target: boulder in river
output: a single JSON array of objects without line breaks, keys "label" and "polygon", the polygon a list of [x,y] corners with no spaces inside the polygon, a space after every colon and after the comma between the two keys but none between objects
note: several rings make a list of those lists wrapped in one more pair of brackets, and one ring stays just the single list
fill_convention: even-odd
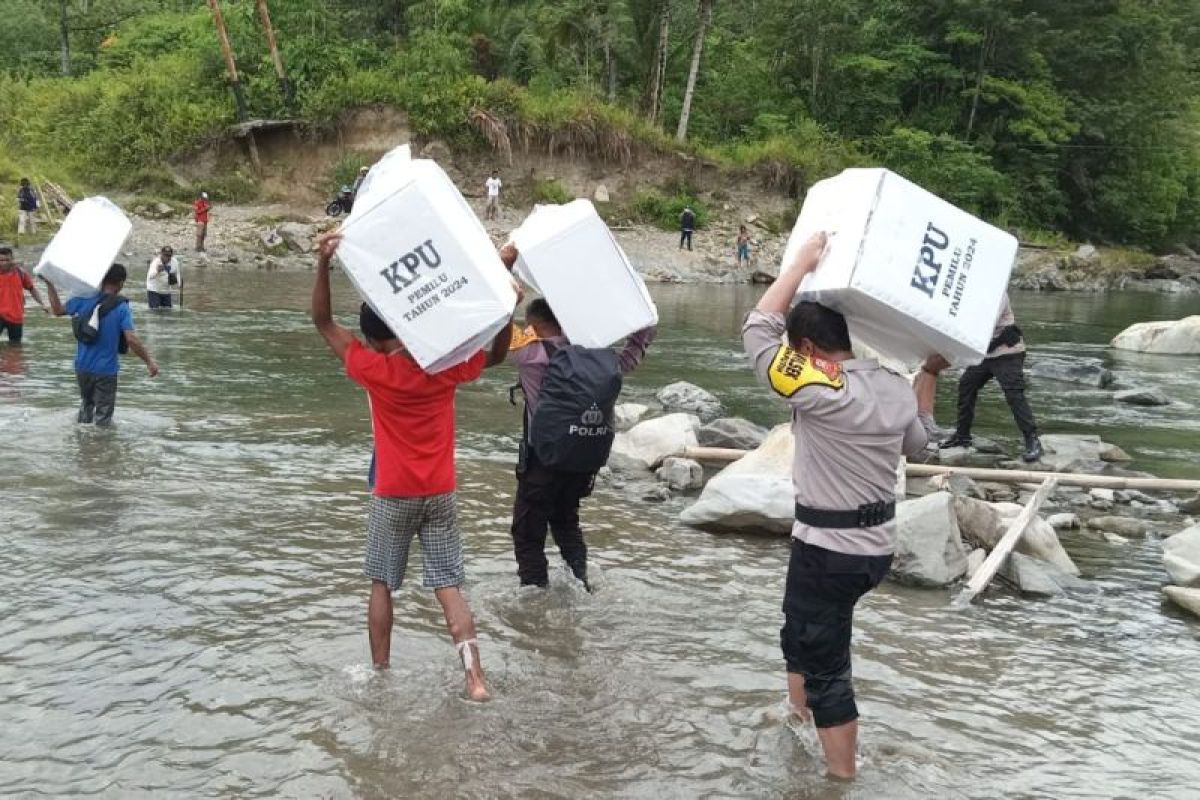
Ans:
[{"label": "boulder in river", "polygon": [[[957,497],[955,503],[955,512],[957,524],[962,536],[968,541],[990,550],[995,547],[1022,509],[1021,505],[1014,503],[991,503],[967,497]],[[1023,535],[1017,542],[1015,550],[1055,565],[1059,569],[1071,575],[1079,575],[1079,570],[1061,544],[1054,528],[1040,516],[1033,519]]]},{"label": "boulder in river", "polygon": [[964,578],[969,581],[983,564],[987,556],[987,551],[982,548],[975,548],[969,553],[967,561],[967,569]]},{"label": "boulder in river", "polygon": [[794,454],[794,441],[789,425],[783,424],[773,429],[759,447],[723,470],[708,482],[697,502],[684,510],[680,518],[686,525],[728,531],[757,531],[790,534],[794,517],[794,492],[791,477],[791,471]]},{"label": "boulder in river", "polygon": [[891,577],[901,583],[926,587],[945,587],[964,576],[968,565],[968,553],[960,534],[955,512],[955,498],[947,492],[937,492],[921,498],[905,501],[897,505],[896,517],[898,530],[895,555],[891,569]]},{"label": "boulder in river", "polygon": [[1088,520],[1087,526],[1092,529],[1115,534],[1124,537],[1142,537],[1154,530],[1158,526],[1147,520],[1131,517],[1109,516],[1100,516]]},{"label": "boulder in river", "polygon": [[1136,406],[1151,407],[1170,405],[1171,401],[1160,389],[1130,389],[1115,393],[1114,399],[1118,402]]},{"label": "boulder in river", "polygon": [[715,420],[701,427],[697,434],[700,445],[709,447],[753,450],[762,444],[768,434],[767,429],[743,419],[729,417]]},{"label": "boulder in river", "polygon": [[1043,434],[1041,439],[1045,452],[1040,460],[1041,464],[1056,471],[1067,472],[1099,472],[1104,467],[1102,454],[1109,446],[1101,440],[1099,436],[1091,434]]},{"label": "boulder in river", "polygon": [[1061,382],[1078,384],[1095,388],[1107,388],[1115,384],[1115,377],[1111,370],[1105,368],[1098,359],[1073,359],[1065,360],[1039,354],[1028,366],[1028,372],[1033,378]]},{"label": "boulder in river", "polygon": [[636,403],[628,402],[617,404],[614,408],[614,423],[617,431],[627,431],[642,420],[651,411],[647,405]]},{"label": "boulder in river", "polygon": [[1081,525],[1079,517],[1074,513],[1066,512],[1049,515],[1046,519],[1047,523],[1056,530],[1070,530],[1079,529]]},{"label": "boulder in river", "polygon": [[1200,355],[1200,314],[1175,321],[1157,321],[1137,323],[1118,334],[1111,342],[1111,346],[1116,349],[1147,353],[1181,355]]},{"label": "boulder in river", "polygon": [[1075,576],[1064,572],[1052,564],[1020,553],[1012,553],[1001,568],[999,574],[1014,585],[1022,594],[1043,597],[1052,597],[1065,595],[1069,592],[1096,591],[1096,587]]},{"label": "boulder in river", "polygon": [[687,382],[681,381],[669,385],[660,390],[657,395],[657,399],[668,412],[684,412],[697,415],[703,420],[711,420],[719,417],[722,411],[722,406],[719,400],[705,389]]},{"label": "boulder in river", "polygon": [[658,479],[666,484],[672,491],[691,491],[702,488],[704,482],[704,471],[702,465],[692,459],[676,457],[665,458],[657,472]]},{"label": "boulder in river", "polygon": [[696,433],[700,424],[699,419],[693,414],[674,413],[641,422],[628,431],[617,434],[609,460],[609,465],[616,471],[650,470],[669,456],[680,455],[684,449],[697,446]]},{"label": "boulder in river", "polygon": [[1166,586],[1163,590],[1164,595],[1171,601],[1181,608],[1200,618],[1200,589],[1175,586]]},{"label": "boulder in river", "polygon": [[1174,584],[1189,587],[1200,587],[1200,524],[1187,529],[1168,538],[1163,543],[1163,563]]}]

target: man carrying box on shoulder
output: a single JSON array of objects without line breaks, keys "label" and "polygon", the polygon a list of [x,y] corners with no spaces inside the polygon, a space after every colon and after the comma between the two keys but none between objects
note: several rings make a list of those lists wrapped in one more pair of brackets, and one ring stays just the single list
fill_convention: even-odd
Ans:
[{"label": "man carrying box on shoulder", "polygon": [[434,591],[466,673],[466,696],[477,701],[490,699],[480,662],[473,616],[460,588],[465,580],[463,545],[457,516],[455,462],[455,393],[459,384],[477,380],[486,364],[501,361],[509,348],[511,324],[497,336],[490,353],[479,352],[464,363],[433,375],[422,371],[387,324],[365,303],[360,308],[360,326],[366,344],[332,319],[329,265],[341,240],[340,232],[331,232],[318,239],[318,260],[312,300],[312,320],[325,341],[344,364],[347,376],[368,391],[375,445],[375,471],[373,493],[369,508],[365,574],[372,582],[368,611],[368,630],[373,662],[378,669],[389,666],[393,610],[392,594],[403,583],[412,539],[418,537],[423,557],[424,587]]},{"label": "man carrying box on shoulder", "polygon": [[780,639],[786,663],[789,702],[794,715],[815,721],[830,776],[849,778],[856,774],[857,711],[853,689],[850,652],[853,610],[858,600],[886,577],[895,549],[896,470],[901,456],[918,454],[928,442],[913,392],[903,376],[880,367],[876,360],[855,359],[845,318],[836,311],[809,301],[791,306],[803,277],[815,270],[827,242],[821,232],[810,239],[747,316],[743,330],[744,345],[760,381],[791,406],[795,453],[793,472],[796,513],[783,610],[786,616]]},{"label": "man carrying box on shoulder", "polygon": [[[587,568],[587,548],[579,520],[579,502],[592,493],[596,472],[605,464],[615,432],[612,427],[612,410],[621,389],[623,376],[633,371],[642,361],[657,332],[653,326],[630,335],[621,351],[576,347],[566,338],[549,304],[540,297],[530,302],[526,310],[527,328],[516,339],[506,361],[517,368],[520,388],[525,400],[523,432],[517,468],[518,481],[511,532],[521,585],[549,586],[545,542],[548,528],[573,575],[590,591]],[[518,255],[515,245],[507,244],[500,251],[502,261],[511,269]]]},{"label": "man carrying box on shoulder", "polygon": [[46,282],[51,309],[56,316],[70,315],[77,342],[75,368],[81,399],[78,422],[103,427],[111,425],[116,401],[121,354],[131,349],[145,364],[151,378],[158,375],[159,367],[135,333],[133,319],[127,299],[119,295],[127,278],[126,267],[116,262],[107,272],[102,282],[100,292],[90,296],[70,298],[64,306],[53,284]]}]

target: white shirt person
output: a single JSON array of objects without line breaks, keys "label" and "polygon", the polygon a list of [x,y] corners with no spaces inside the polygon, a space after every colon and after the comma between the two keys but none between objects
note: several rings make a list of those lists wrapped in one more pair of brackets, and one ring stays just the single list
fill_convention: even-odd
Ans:
[{"label": "white shirt person", "polygon": [[499,198],[502,186],[502,182],[497,172],[493,171],[491,175],[485,182],[487,196],[486,219],[494,219],[498,216]]},{"label": "white shirt person", "polygon": [[175,285],[179,285],[180,266],[178,259],[174,256],[173,249],[169,247],[164,247],[158,256],[151,260],[147,274],[146,283],[148,305],[151,309],[166,308],[172,308],[171,281],[171,275],[177,280]]}]

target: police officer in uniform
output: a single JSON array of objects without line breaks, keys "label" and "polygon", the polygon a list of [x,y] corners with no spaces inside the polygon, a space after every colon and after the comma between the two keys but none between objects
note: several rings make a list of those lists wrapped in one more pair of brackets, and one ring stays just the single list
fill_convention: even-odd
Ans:
[{"label": "police officer in uniform", "polygon": [[815,722],[830,776],[849,778],[856,774],[857,712],[852,682],[850,651],[853,610],[858,600],[885,578],[893,556],[895,541],[896,470],[902,454],[915,455],[925,448],[927,438],[913,390],[904,377],[881,367],[876,360],[855,359],[844,316],[811,301],[791,305],[803,277],[815,269],[827,241],[823,232],[812,237],[745,319],[743,341],[758,378],[790,405],[796,446],[793,473],[796,513],[783,610],[786,617],[780,640],[786,662],[789,700],[794,714]]},{"label": "police officer in uniform", "polygon": [[994,377],[1000,385],[1017,425],[1023,436],[1025,448],[1022,457],[1025,462],[1037,462],[1043,454],[1035,418],[1027,399],[1024,372],[1026,349],[1022,333],[1016,323],[1009,298],[1005,295],[986,358],[979,364],[966,368],[960,378],[958,389],[958,413],[956,434],[940,444],[941,448],[970,447],[973,441],[971,432],[979,391]]}]

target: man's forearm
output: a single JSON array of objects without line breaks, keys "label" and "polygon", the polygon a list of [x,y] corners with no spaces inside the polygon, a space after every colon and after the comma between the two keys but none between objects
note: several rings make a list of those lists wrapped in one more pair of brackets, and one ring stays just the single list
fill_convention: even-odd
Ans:
[{"label": "man's forearm", "polygon": [[126,332],[126,337],[129,348],[149,367],[154,365],[155,361],[139,338]]},{"label": "man's forearm", "polygon": [[66,313],[56,289],[53,284],[48,281],[46,283],[48,300],[49,298],[52,313],[56,316],[64,316]]},{"label": "man's forearm", "polygon": [[319,256],[317,262],[316,275],[311,302],[311,315],[313,323],[319,327],[332,322],[330,271],[329,269],[330,259],[324,256]]},{"label": "man's forearm", "polygon": [[511,319],[505,327],[494,339],[485,363],[488,368],[502,363],[506,360],[510,348],[514,330],[514,323]]}]

